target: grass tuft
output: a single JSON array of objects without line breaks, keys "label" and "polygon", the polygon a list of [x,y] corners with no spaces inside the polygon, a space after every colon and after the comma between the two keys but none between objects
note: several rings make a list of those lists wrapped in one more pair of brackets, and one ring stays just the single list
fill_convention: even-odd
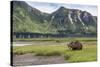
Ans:
[{"label": "grass tuft", "polygon": [[34,55],[39,56],[60,56],[62,53],[58,51],[54,51],[50,52],[51,51],[47,52],[39,52]]}]

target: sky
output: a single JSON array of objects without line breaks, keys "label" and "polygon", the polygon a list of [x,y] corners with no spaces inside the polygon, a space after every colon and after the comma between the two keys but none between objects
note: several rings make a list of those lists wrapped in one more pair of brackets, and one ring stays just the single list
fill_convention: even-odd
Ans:
[{"label": "sky", "polygon": [[38,9],[39,10],[46,13],[51,13],[57,10],[58,9],[62,6],[66,8],[73,9],[80,9],[78,10],[86,11],[92,14],[92,15],[97,16],[97,6],[95,5],[84,5],[76,4],[72,4],[58,3],[50,3],[42,2],[38,2],[26,1],[26,3],[27,3],[31,6]]}]

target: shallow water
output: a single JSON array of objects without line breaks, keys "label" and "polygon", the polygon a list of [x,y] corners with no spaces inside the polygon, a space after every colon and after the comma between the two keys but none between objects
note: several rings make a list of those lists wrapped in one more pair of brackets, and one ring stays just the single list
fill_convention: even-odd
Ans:
[{"label": "shallow water", "polygon": [[26,46],[31,45],[33,44],[13,44],[13,46]]},{"label": "shallow water", "polygon": [[13,46],[22,46],[35,45],[64,45],[69,43],[67,42],[13,42]]}]

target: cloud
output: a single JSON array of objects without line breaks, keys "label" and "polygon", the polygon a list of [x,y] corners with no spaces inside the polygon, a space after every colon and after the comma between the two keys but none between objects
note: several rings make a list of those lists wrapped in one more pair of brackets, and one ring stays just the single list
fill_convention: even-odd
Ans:
[{"label": "cloud", "polygon": [[59,5],[54,3],[46,3],[42,2],[44,3],[39,2],[35,2],[27,1],[27,3],[33,7],[34,7],[38,9],[43,12],[50,13],[51,13],[58,9],[59,7]]},{"label": "cloud", "polygon": [[51,13],[57,10],[58,9],[62,6],[66,7],[64,8],[74,9],[78,9],[83,11],[87,11],[91,13],[93,15],[97,16],[97,6],[93,5],[84,5],[76,4],[72,4],[58,3],[52,3],[40,2],[36,2],[28,1],[25,3],[27,3],[33,7],[37,8],[38,9],[43,12],[50,13]]}]

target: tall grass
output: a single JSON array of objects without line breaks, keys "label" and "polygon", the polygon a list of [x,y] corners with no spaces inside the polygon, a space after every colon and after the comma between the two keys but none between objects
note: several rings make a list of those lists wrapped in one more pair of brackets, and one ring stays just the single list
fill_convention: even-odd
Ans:
[{"label": "tall grass", "polygon": [[79,62],[92,61],[96,61],[97,59],[97,50],[96,43],[94,44],[95,43],[90,43],[89,46],[87,42],[84,46],[83,44],[83,50],[77,50],[73,51],[68,49],[65,45],[36,45],[26,46],[14,47],[13,50],[14,55],[18,55],[30,53],[33,55],[38,56],[61,56],[62,55],[65,59],[67,62]]},{"label": "tall grass", "polygon": [[41,54],[42,52],[43,55],[54,54],[58,54],[59,55],[65,51],[66,49],[64,45],[63,46],[61,45],[35,45],[31,46],[23,46],[17,47],[13,47],[13,52],[16,56],[16,54],[20,54],[33,53],[37,55],[40,53]]},{"label": "tall grass", "polygon": [[97,41],[97,38],[93,37],[94,38],[90,37],[91,38],[83,37],[69,37],[67,38],[17,38],[13,40],[16,41],[34,41],[32,42],[36,41],[40,41],[38,42],[42,41],[40,42],[47,41],[53,41],[57,42],[68,41],[68,42],[71,41],[76,40],[80,41],[84,42],[82,41],[86,42],[95,41],[93,42]]},{"label": "tall grass", "polygon": [[[97,49],[96,45],[87,45],[85,46],[84,46],[83,50],[79,50],[78,52],[78,50],[74,51],[70,51],[66,52],[65,56],[66,54],[67,55],[71,58],[67,59],[68,62],[81,62],[92,61],[96,61],[97,59]],[[67,57],[65,57],[65,58],[66,58]]]}]

